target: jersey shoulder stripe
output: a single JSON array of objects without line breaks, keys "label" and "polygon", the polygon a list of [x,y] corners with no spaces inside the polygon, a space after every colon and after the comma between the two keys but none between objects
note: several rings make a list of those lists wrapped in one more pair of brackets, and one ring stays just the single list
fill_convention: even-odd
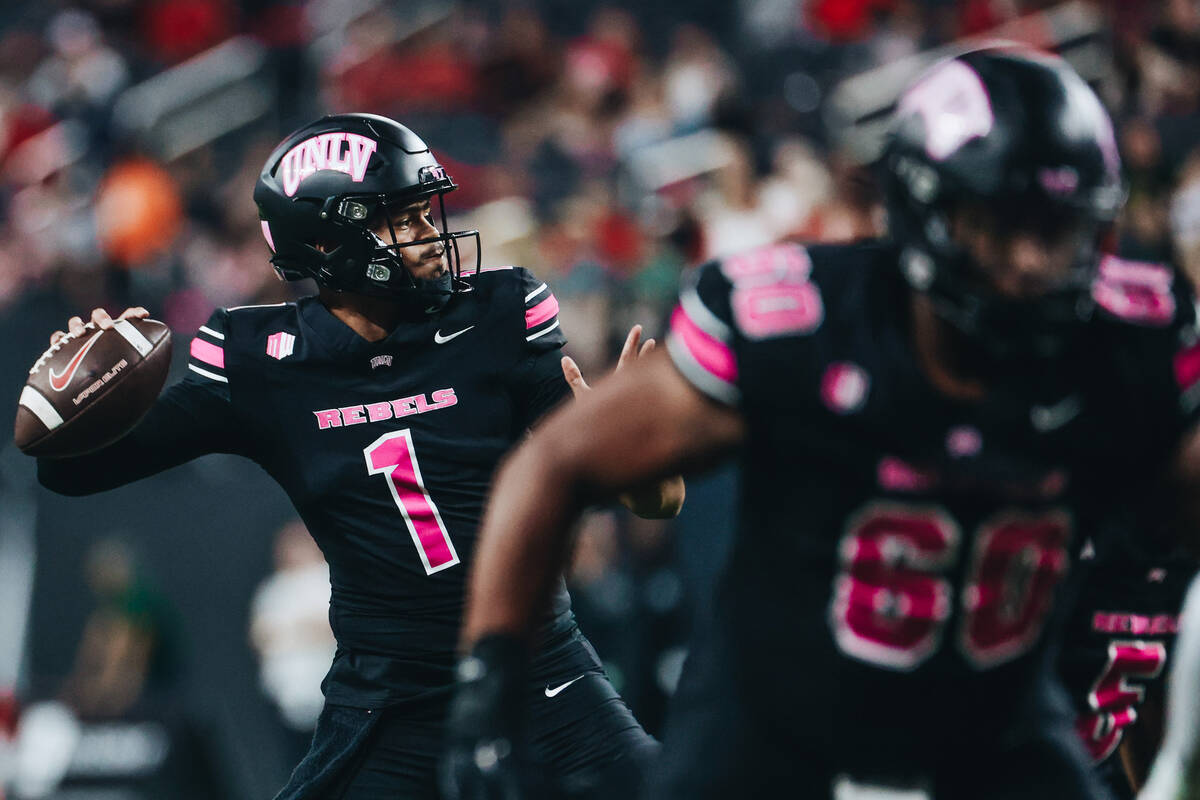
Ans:
[{"label": "jersey shoulder stripe", "polygon": [[481,274],[504,271],[511,271],[517,269],[511,265],[505,265],[503,266],[498,266],[484,267],[478,270],[460,271],[459,278],[470,278]]},{"label": "jersey shoulder stripe", "polygon": [[557,317],[559,310],[559,305],[554,295],[547,290],[545,294],[545,299],[531,303],[527,300],[525,311],[525,325],[528,332],[547,326],[552,320],[557,325]]},{"label": "jersey shoulder stripe", "polygon": [[1170,266],[1159,263],[1134,261],[1107,254],[1100,258],[1095,279],[1091,285],[1092,299],[1105,315],[1112,320],[1143,327],[1165,327],[1174,321],[1178,311],[1174,272]]},{"label": "jersey shoulder stripe", "polygon": [[253,309],[280,308],[294,304],[287,302],[279,302],[281,303],[265,304],[256,304],[228,307],[225,311],[230,312]]},{"label": "jersey shoulder stripe", "polygon": [[692,272],[680,295],[667,339],[668,351],[680,372],[702,392],[722,402],[736,404],[758,390],[769,390],[770,378],[749,376],[740,366],[751,352],[768,355],[768,360],[796,366],[815,350],[820,337],[832,336],[833,322],[848,319],[855,324],[864,313],[862,283],[869,278],[885,250],[879,243],[863,242],[850,245],[807,246],[787,241],[759,247],[707,263]]},{"label": "jersey shoulder stripe", "polygon": [[542,352],[560,348],[566,344],[559,318],[559,303],[549,286],[523,267],[511,267],[516,286],[514,301],[520,305],[521,327],[526,344],[533,352]]},{"label": "jersey shoulder stripe", "polygon": [[682,303],[673,311],[667,341],[668,354],[684,377],[703,393],[722,403],[735,406],[740,402],[741,394],[737,385],[738,369],[737,360],[731,344],[706,331],[690,317]]},{"label": "jersey shoulder stripe", "polygon": [[225,346],[229,315],[227,310],[216,309],[205,324],[201,326],[190,343],[188,369],[205,380],[228,384],[228,377],[225,367]]},{"label": "jersey shoulder stripe", "polygon": [[560,307],[557,299],[546,283],[539,280],[526,270],[521,270],[521,289],[523,301],[525,337],[527,342],[534,342],[560,329],[559,315]]}]

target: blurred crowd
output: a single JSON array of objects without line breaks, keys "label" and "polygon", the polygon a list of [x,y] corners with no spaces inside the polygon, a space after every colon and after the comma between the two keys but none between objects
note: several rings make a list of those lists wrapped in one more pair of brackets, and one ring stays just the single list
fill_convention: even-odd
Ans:
[{"label": "blurred crowd", "polygon": [[[426,137],[461,187],[450,199],[456,224],[481,229],[485,263],[520,263],[549,278],[566,304],[575,355],[586,368],[602,365],[631,319],[655,326],[670,303],[680,270],[690,263],[784,236],[831,240],[871,235],[882,225],[869,175],[822,126],[823,102],[842,77],[966,36],[981,34],[1054,3],[1007,0],[745,0],[689,15],[688,4],[655,4],[520,2],[268,0],[79,0],[9,5],[0,51],[0,309],[35,290],[54,289],[86,305],[137,299],[183,333],[195,328],[213,306],[282,299],[297,288],[277,284],[266,264],[249,190],[266,153],[287,129],[321,113],[361,109],[396,117]],[[1118,121],[1131,193],[1119,244],[1130,257],[1200,259],[1200,156],[1195,155],[1200,105],[1200,13],[1194,0],[1110,0],[1092,5],[1106,23],[1113,60],[1100,85]]]},{"label": "blurred crowd", "polygon": [[[876,234],[885,222],[868,166],[827,124],[828,101],[841,79],[968,36],[981,35],[1063,5],[1029,0],[705,0],[578,2],[566,0],[243,0],[43,0],[5,3],[0,20],[0,318],[34,295],[57,297],[65,307],[144,305],[182,336],[190,335],[214,307],[285,300],[309,287],[280,283],[269,268],[250,190],[266,155],[287,131],[325,112],[367,111],[394,117],[423,135],[461,188],[446,199],[452,226],[480,229],[484,265],[520,263],[551,283],[561,303],[571,351],[587,375],[606,369],[630,324],[641,321],[656,336],[672,304],[682,270],[699,261],[786,236],[840,241]],[[1200,1],[1105,0],[1067,4],[1069,11],[1098,19],[1104,58],[1093,76],[1117,123],[1130,195],[1115,244],[1128,258],[1175,259],[1200,278]],[[583,524],[573,582],[582,623],[649,726],[677,673],[687,626],[687,591],[668,528],[603,510]],[[296,587],[320,582],[319,565],[286,535],[280,545],[281,571],[300,570],[301,577],[277,581],[256,600],[253,640],[266,661],[262,680],[291,726],[310,715],[312,697],[281,684],[290,671],[307,674],[304,657],[289,662],[275,626],[306,642],[306,628],[273,612]]]},{"label": "blurred crowd", "polygon": [[[570,339],[584,368],[602,365],[631,319],[657,324],[671,301],[679,271],[692,262],[784,236],[829,240],[870,235],[882,224],[868,174],[822,126],[823,103],[838,79],[953,40],[986,32],[1053,3],[1005,0],[744,0],[690,13],[684,4],[612,3],[504,2],[273,0],[78,0],[7,5],[0,58],[0,309],[39,289],[65,293],[82,309],[99,298],[115,304],[136,298],[183,333],[195,328],[213,306],[284,298],[296,288],[277,284],[267,266],[249,190],[266,153],[286,130],[320,113],[361,109],[397,117],[428,139],[462,188],[450,200],[456,223],[481,229],[485,263],[520,263],[549,278],[569,308]],[[1091,5],[1105,20],[1113,60],[1100,85],[1119,123],[1131,194],[1119,245],[1132,257],[1200,260],[1200,157],[1194,153],[1200,98],[1200,13],[1194,0],[1111,0]]]}]

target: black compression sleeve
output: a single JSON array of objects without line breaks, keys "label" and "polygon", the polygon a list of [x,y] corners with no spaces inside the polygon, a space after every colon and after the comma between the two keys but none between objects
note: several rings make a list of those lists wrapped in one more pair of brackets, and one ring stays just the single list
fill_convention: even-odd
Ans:
[{"label": "black compression sleeve", "polygon": [[235,453],[252,457],[248,443],[239,430],[227,390],[224,385],[209,381],[185,379],[167,389],[159,398],[143,420],[127,435],[113,444],[94,453],[74,458],[38,460],[38,479],[43,486],[60,494],[78,496],[109,490],[157,473],[208,453]]},{"label": "black compression sleeve", "polygon": [[515,392],[517,403],[518,430],[523,431],[535,425],[540,418],[570,395],[570,388],[563,375],[561,365],[562,351],[557,349],[530,356],[522,365],[516,376]]}]

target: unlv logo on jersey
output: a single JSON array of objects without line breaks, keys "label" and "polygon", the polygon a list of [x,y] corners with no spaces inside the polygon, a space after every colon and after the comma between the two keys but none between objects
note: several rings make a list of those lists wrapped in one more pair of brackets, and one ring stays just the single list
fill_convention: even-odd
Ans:
[{"label": "unlv logo on jersey", "polygon": [[295,336],[289,333],[280,331],[268,337],[267,341],[266,354],[278,360],[281,360],[293,354],[295,340]]}]

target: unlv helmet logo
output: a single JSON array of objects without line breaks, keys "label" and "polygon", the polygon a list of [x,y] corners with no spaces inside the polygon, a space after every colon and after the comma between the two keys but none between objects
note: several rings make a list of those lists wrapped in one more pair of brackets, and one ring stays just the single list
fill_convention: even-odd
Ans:
[{"label": "unlv helmet logo", "polygon": [[950,60],[929,72],[906,92],[899,102],[900,114],[914,113],[922,117],[925,127],[926,154],[935,161],[945,160],[970,140],[987,135],[992,129],[994,122],[993,112],[986,88],[976,72],[962,61]]},{"label": "unlv helmet logo", "polygon": [[304,140],[289,150],[283,157],[280,164],[280,174],[285,194],[290,197],[295,195],[302,181],[317,171],[330,170],[341,172],[349,176],[353,182],[363,182],[371,155],[376,151],[377,141],[358,134],[338,132],[320,134]]}]

